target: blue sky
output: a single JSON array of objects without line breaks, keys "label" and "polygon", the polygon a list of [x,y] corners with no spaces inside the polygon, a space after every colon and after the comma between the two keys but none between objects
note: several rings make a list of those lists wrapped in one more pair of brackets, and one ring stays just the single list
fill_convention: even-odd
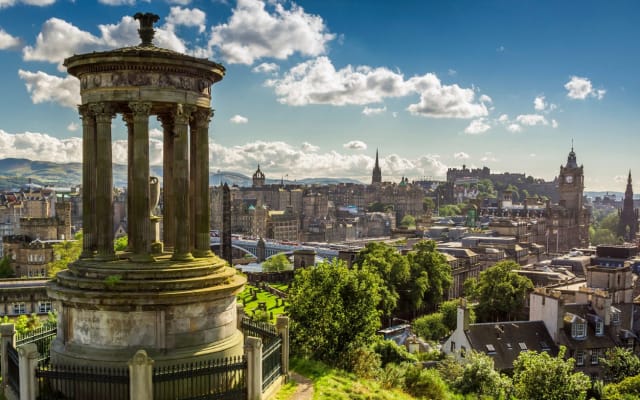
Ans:
[{"label": "blue sky", "polygon": [[[211,168],[251,174],[259,163],[268,178],[347,177],[369,181],[375,152],[379,147],[384,180],[443,178],[448,167],[483,167],[552,179],[566,159],[573,140],[579,163],[584,164],[587,190],[623,190],[628,169],[640,176],[636,154],[639,144],[639,66],[640,1],[380,1],[172,0],[162,1],[108,0],[0,0],[0,81],[5,100],[0,110],[0,157],[20,157],[61,162],[81,160],[80,122],[75,107],[78,101],[78,84],[60,65],[71,54],[129,46],[139,42],[131,16],[137,12],[154,12],[160,16],[155,45],[218,61],[228,69],[225,79],[213,87],[213,103],[216,113],[210,129]],[[127,162],[123,124],[114,122],[114,162]],[[157,129],[150,144],[153,163],[161,161],[162,144]]]}]

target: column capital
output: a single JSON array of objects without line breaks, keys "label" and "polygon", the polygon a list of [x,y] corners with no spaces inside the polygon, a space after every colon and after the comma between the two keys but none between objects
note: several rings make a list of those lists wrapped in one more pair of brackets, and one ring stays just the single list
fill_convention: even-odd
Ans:
[{"label": "column capital", "polygon": [[85,119],[92,118],[95,116],[93,111],[92,111],[90,106],[86,104],[82,105],[78,105],[78,111],[80,115],[80,118],[84,120]]},{"label": "column capital", "polygon": [[175,110],[171,111],[173,116],[176,124],[188,124],[190,120],[192,113],[196,110],[196,106],[177,104]]},{"label": "column capital", "polygon": [[193,114],[193,126],[197,129],[207,127],[211,120],[214,114],[214,110],[209,108],[197,108]]},{"label": "column capital", "polygon": [[88,105],[91,112],[95,114],[97,122],[110,122],[115,116],[115,110],[111,103],[105,102],[100,102],[98,103],[92,103]]},{"label": "column capital", "polygon": [[133,115],[132,113],[123,113],[122,115],[122,119],[127,125],[131,125],[134,122]]},{"label": "column capital", "polygon": [[131,101],[133,102],[129,102],[128,107],[132,110],[134,117],[141,116],[143,116],[148,117],[150,113],[152,107],[152,103],[151,102],[147,102]]},{"label": "column capital", "polygon": [[167,112],[168,113],[157,114],[157,119],[161,124],[164,129],[171,128],[172,128],[175,122],[174,116],[173,113]]}]

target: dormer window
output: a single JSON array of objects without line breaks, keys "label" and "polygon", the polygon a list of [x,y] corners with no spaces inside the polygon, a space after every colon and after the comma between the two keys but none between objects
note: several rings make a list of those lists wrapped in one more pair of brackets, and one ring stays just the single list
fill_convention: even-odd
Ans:
[{"label": "dormer window", "polygon": [[612,324],[617,325],[619,325],[621,321],[620,318],[620,310],[614,307],[611,307],[611,320]]},{"label": "dormer window", "polygon": [[603,336],[604,334],[604,321],[603,321],[599,319],[595,321],[595,335],[598,336]]},{"label": "dormer window", "polygon": [[586,337],[586,325],[585,321],[576,320],[576,321],[572,323],[572,328],[571,334],[574,339],[582,339]]}]

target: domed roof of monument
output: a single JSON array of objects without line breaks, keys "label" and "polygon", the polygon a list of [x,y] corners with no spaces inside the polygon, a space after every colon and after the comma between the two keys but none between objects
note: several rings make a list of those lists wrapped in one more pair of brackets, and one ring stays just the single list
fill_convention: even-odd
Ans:
[{"label": "domed roof of monument", "polygon": [[74,55],[64,60],[64,64],[67,68],[70,74],[74,75],[78,67],[84,66],[89,62],[93,64],[103,63],[111,61],[118,61],[123,59],[134,61],[133,59],[150,62],[163,60],[165,64],[173,61],[186,63],[216,70],[220,74],[224,75],[225,69],[222,65],[205,58],[200,58],[181,53],[173,50],[156,46],[153,42],[155,31],[153,24],[159,20],[159,16],[151,13],[138,13],[133,16],[140,24],[138,31],[141,40],[140,44],[104,51],[96,51],[89,53]]}]

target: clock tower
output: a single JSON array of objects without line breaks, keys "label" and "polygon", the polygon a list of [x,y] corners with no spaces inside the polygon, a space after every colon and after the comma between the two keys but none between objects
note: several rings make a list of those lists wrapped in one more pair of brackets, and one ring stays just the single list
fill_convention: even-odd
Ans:
[{"label": "clock tower", "polygon": [[572,147],[565,166],[560,165],[560,174],[558,180],[560,205],[564,207],[568,211],[569,217],[579,224],[582,222],[581,220],[583,205],[584,177],[582,165],[578,166],[576,159],[576,155]]}]

